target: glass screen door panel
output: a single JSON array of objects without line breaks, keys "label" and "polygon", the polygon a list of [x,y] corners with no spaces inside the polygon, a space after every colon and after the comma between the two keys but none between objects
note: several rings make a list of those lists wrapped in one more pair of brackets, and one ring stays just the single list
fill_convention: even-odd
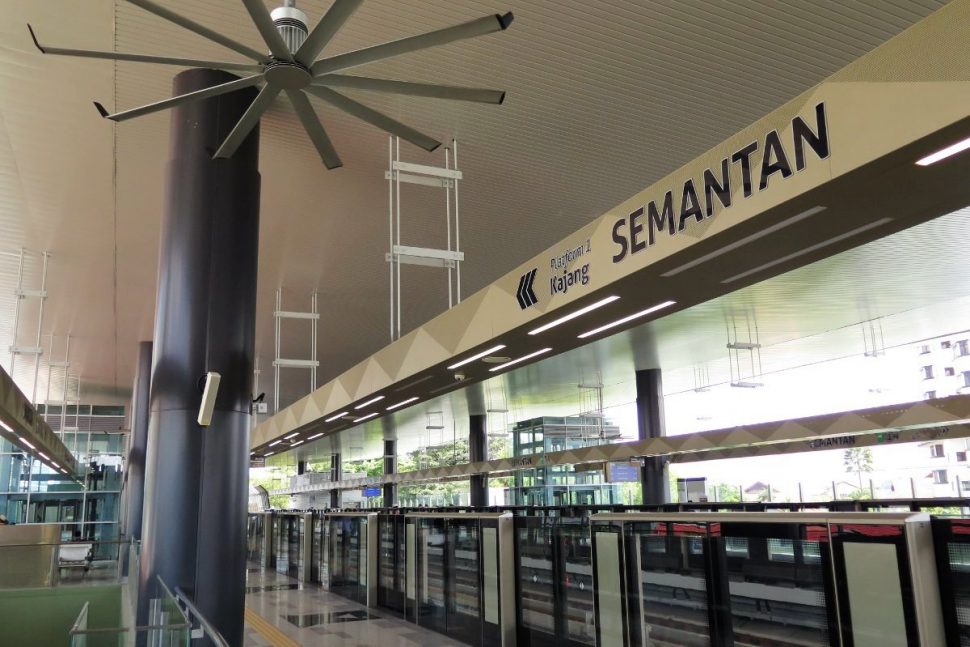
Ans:
[{"label": "glass screen door panel", "polygon": [[630,627],[633,645],[673,644],[694,647],[706,647],[712,644],[707,569],[708,556],[707,525],[698,523],[645,522],[630,524],[627,569],[633,573],[638,599],[633,601]]},{"label": "glass screen door panel", "polygon": [[595,595],[597,614],[596,621],[599,647],[623,647],[627,644],[624,613],[624,599],[622,587],[621,536],[618,528],[604,528],[597,526],[593,530],[595,557],[596,590]]},{"label": "glass screen door panel", "polygon": [[448,571],[448,599],[447,618],[448,636],[475,645],[481,644],[482,636],[482,605],[479,520],[450,519],[448,523],[447,559]]},{"label": "glass screen door panel", "polygon": [[760,644],[767,641],[779,647],[824,647],[838,643],[831,629],[834,625],[834,604],[827,589],[826,577],[830,570],[828,536],[824,525],[786,524],[723,523],[718,525],[721,540],[717,543],[720,554],[714,558],[725,564],[729,597],[729,616],[735,642]]},{"label": "glass screen door panel", "polygon": [[561,616],[560,631],[569,640],[569,644],[586,645],[594,645],[596,637],[595,630],[595,613],[593,593],[592,546],[588,524],[570,523],[559,523],[556,527],[558,543],[558,557],[563,575],[561,579],[563,592],[561,608],[556,613]]},{"label": "glass screen door panel", "polygon": [[837,586],[839,590],[842,639],[844,647],[917,647],[919,643],[916,625],[915,608],[905,534],[901,525],[859,523],[861,524],[832,524],[831,529]]},{"label": "glass screen door panel", "polygon": [[555,580],[553,571],[552,524],[547,519],[522,517],[515,520],[518,587],[518,618],[521,640],[524,644],[542,645],[555,643]]},{"label": "glass screen door panel", "polygon": [[935,518],[932,523],[935,541],[941,592],[941,599],[948,644],[961,647],[970,647],[970,587],[970,519],[957,519]]},{"label": "glass screen door panel", "polygon": [[418,611],[417,624],[437,632],[447,634],[446,605],[447,594],[446,589],[446,543],[445,520],[436,518],[423,518],[418,521],[417,549],[419,553],[417,582],[418,586]]}]

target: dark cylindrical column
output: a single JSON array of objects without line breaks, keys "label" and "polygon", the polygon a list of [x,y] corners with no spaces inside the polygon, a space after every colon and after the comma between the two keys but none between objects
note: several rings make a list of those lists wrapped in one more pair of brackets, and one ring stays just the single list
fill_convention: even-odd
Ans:
[{"label": "dark cylindrical column", "polygon": [[[335,453],[331,455],[331,481],[333,482],[340,481],[342,472],[341,457],[339,453]],[[337,489],[330,489],[330,508],[337,508],[341,507],[341,491]]]},{"label": "dark cylindrical column", "polygon": [[127,464],[127,505],[126,532],[129,538],[140,541],[142,534],[143,502],[144,498],[146,455],[150,411],[149,404],[152,362],[152,342],[144,341],[139,344],[130,415],[130,440]]},{"label": "dark cylindrical column", "polygon": [[[149,425],[138,624],[146,623],[148,601],[159,575],[168,587],[183,589],[231,645],[242,645],[244,621],[250,410],[253,369],[259,215],[258,126],[231,158],[214,160],[211,156],[256,96],[253,88],[179,105],[172,112],[166,192],[161,235]],[[195,69],[176,75],[173,93],[178,95],[230,81],[237,78],[222,71]],[[201,429],[196,421],[201,399],[200,380],[210,370],[222,375],[211,426]]]},{"label": "dark cylindrical column", "polygon": [[[479,462],[487,460],[488,456],[486,414],[472,414],[469,418],[469,448],[470,462]],[[470,503],[472,507],[487,507],[487,474],[477,474],[470,477]]]},{"label": "dark cylindrical column", "polygon": [[297,465],[297,475],[301,475],[305,474],[306,470],[306,461],[300,460],[298,460]]},{"label": "dark cylindrical column", "polygon": [[[396,440],[384,440],[384,474],[388,475],[396,473],[397,469]],[[384,507],[393,507],[396,503],[397,486],[392,483],[383,484],[383,503]]]},{"label": "dark cylindrical column", "polygon": [[[662,382],[660,369],[636,370],[636,400],[639,436],[641,440],[665,436],[665,421],[664,416]],[[641,490],[644,504],[661,504],[670,501],[670,497],[666,466],[668,461],[663,457],[647,457],[641,471]]]}]

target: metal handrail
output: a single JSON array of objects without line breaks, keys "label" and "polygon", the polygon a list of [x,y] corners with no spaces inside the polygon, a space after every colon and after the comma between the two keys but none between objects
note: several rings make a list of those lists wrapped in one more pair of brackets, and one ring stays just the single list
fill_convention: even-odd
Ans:
[{"label": "metal handrail", "polygon": [[199,623],[206,635],[219,647],[230,647],[229,644],[217,629],[210,623],[196,606],[190,597],[178,587],[175,587],[175,599],[182,603]]},{"label": "metal handrail", "polygon": [[78,616],[69,632],[69,635],[77,633],[83,631],[80,627],[82,621],[86,625],[89,608],[89,602],[85,602]]}]

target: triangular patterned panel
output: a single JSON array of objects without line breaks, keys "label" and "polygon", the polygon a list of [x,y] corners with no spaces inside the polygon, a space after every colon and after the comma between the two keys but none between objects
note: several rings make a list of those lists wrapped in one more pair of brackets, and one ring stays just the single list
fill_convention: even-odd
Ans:
[{"label": "triangular patterned panel", "polygon": [[381,366],[389,376],[395,379],[400,379],[400,370],[412,348],[417,337],[417,331],[412,331],[394,343],[386,347],[374,355],[374,359],[378,361]]},{"label": "triangular patterned panel", "polygon": [[[476,304],[470,301],[466,301],[446,313],[449,316],[440,315],[420,328],[428,333],[437,343],[448,351],[448,356],[454,355],[458,350],[460,341],[468,327],[472,322],[477,311]],[[483,291],[491,291],[495,287],[489,287]]]},{"label": "triangular patterned panel", "polygon": [[356,365],[338,378],[341,385],[346,391],[351,401],[356,400],[359,396],[355,395],[359,393],[361,383],[367,370],[367,366],[371,360],[369,359]]},{"label": "triangular patterned panel", "polygon": [[339,380],[334,380],[329,385],[329,391],[325,394],[320,395],[325,397],[324,403],[321,408],[327,416],[331,415],[341,409],[350,402],[350,397],[343,385]]},{"label": "triangular patterned panel", "polygon": [[493,318],[486,313],[498,311],[502,301],[510,298],[504,290],[494,288],[480,291],[474,297],[478,302],[474,315],[467,325],[456,346],[456,352],[463,352],[479,345],[482,340],[492,340],[496,333],[493,324]]},{"label": "triangular patterned panel", "polygon": [[385,387],[392,382],[391,378],[380,364],[379,362],[372,358],[365,363],[365,370],[354,399],[361,399]]},{"label": "triangular patterned panel", "polygon": [[742,428],[727,434],[724,445],[729,446],[748,444],[755,444],[764,441],[759,436],[747,430]]},{"label": "triangular patterned panel", "polygon": [[419,328],[415,333],[415,339],[408,353],[399,369],[399,378],[412,375],[417,372],[426,369],[428,365],[445,360],[453,356],[453,353],[435,339],[423,328]]},{"label": "triangular patterned panel", "polygon": [[844,414],[835,419],[832,423],[821,429],[814,429],[819,435],[836,435],[876,429],[885,426],[874,421],[872,417],[862,416],[854,414]]}]

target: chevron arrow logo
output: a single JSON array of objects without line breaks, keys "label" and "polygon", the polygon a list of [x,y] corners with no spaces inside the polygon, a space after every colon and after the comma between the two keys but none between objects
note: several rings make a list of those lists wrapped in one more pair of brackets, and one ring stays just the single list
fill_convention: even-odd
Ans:
[{"label": "chevron arrow logo", "polygon": [[524,310],[534,305],[539,301],[533,289],[534,280],[538,269],[534,269],[522,276],[516,293],[516,297],[520,306]]}]

